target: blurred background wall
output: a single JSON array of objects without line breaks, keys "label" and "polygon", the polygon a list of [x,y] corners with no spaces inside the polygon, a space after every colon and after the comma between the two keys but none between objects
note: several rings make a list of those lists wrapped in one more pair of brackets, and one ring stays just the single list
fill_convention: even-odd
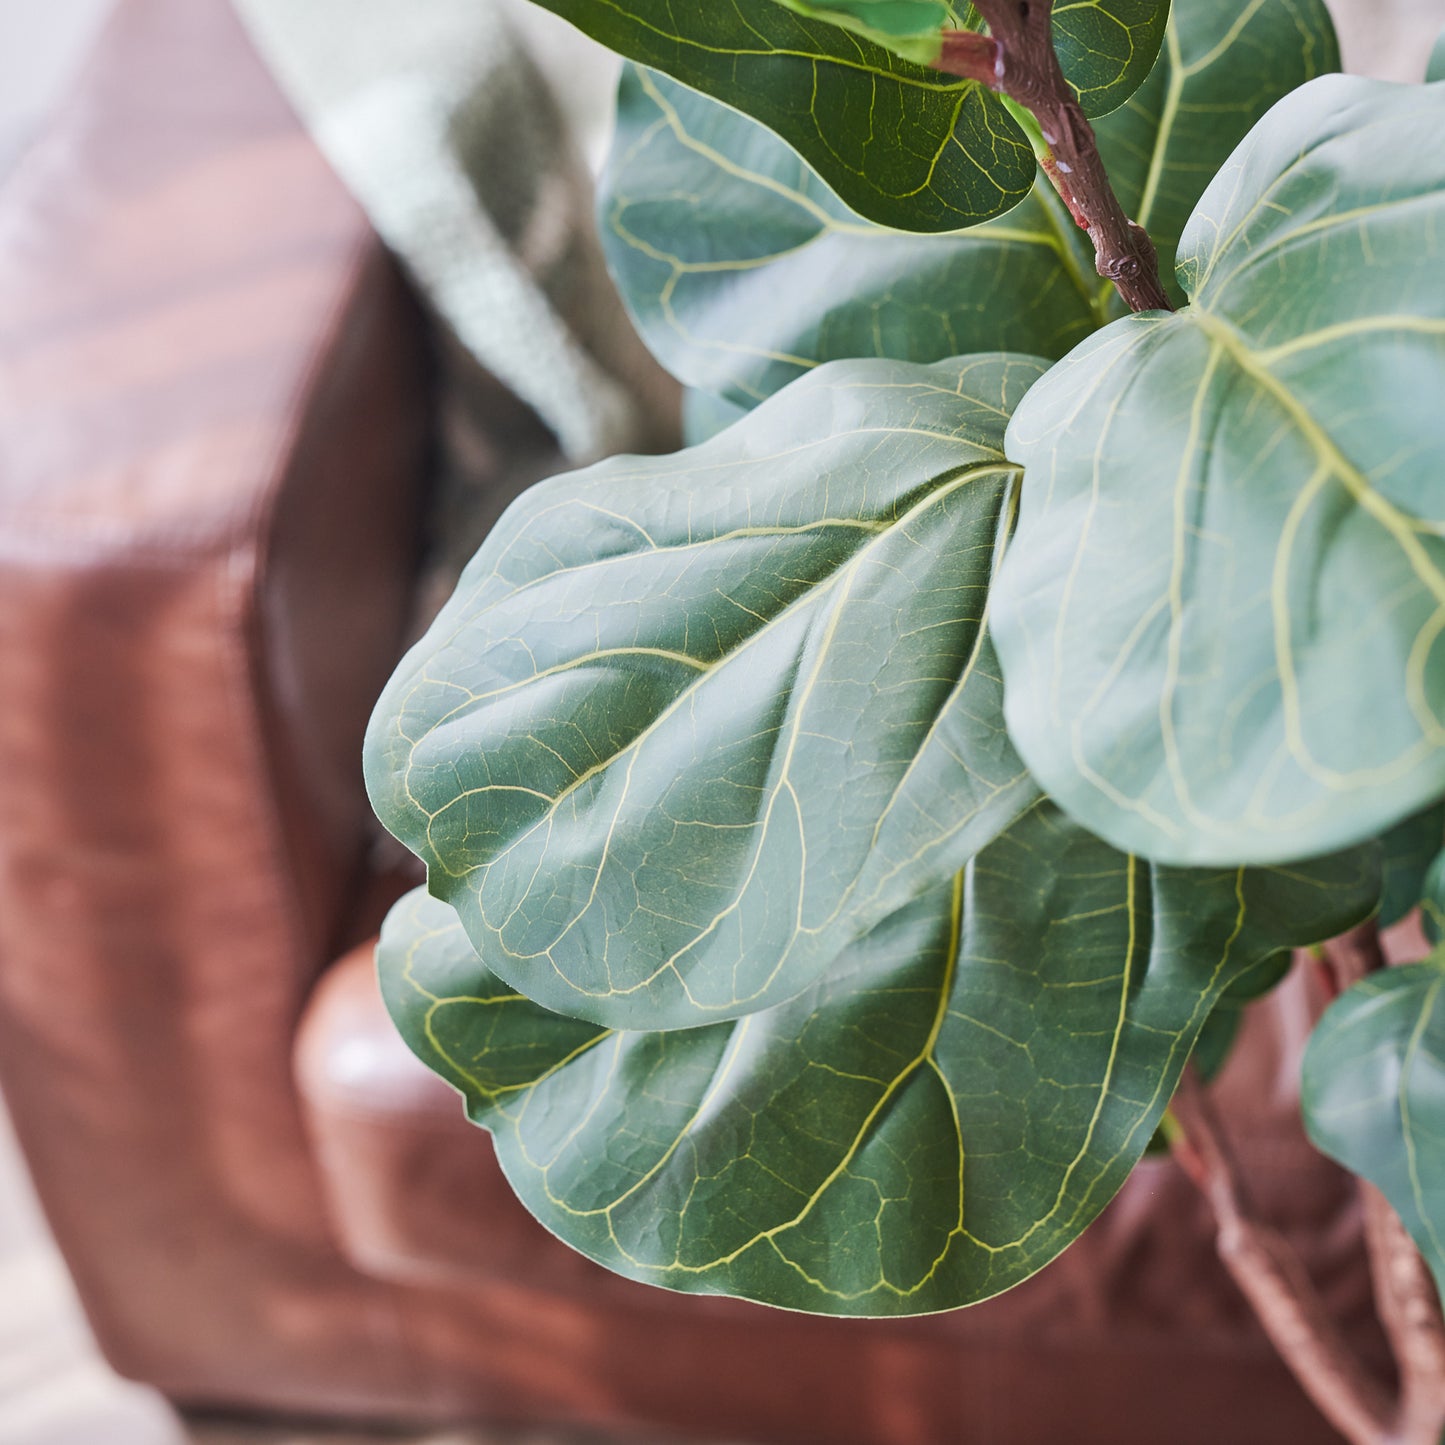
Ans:
[{"label": "blurred background wall", "polygon": [[102,22],[113,0],[0,0],[0,174],[6,172],[82,60],[85,49]]}]

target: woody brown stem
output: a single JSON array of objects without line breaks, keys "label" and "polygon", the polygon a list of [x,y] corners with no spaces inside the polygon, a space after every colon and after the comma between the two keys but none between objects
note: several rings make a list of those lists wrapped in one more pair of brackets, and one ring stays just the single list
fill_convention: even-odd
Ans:
[{"label": "woody brown stem", "polygon": [[1331,978],[1333,994],[1337,995],[1344,992],[1370,974],[1385,967],[1386,961],[1377,926],[1371,920],[1329,941],[1321,948],[1322,960]]},{"label": "woody brown stem", "polygon": [[1188,1067],[1171,1109],[1180,1130],[1172,1146],[1174,1156],[1210,1204],[1218,1229],[1217,1247],[1220,1258],[1251,1306],[1281,1357],[1326,1419],[1354,1445],[1387,1445],[1396,1440],[1396,1413],[1383,1389],[1365,1370],[1340,1333],[1293,1249],[1282,1236],[1255,1218],[1245,1198],[1233,1160],[1196,1070]]},{"label": "woody brown stem", "polygon": [[1364,1213],[1366,1235],[1376,1307],[1398,1367],[1400,1386],[1394,1440],[1401,1445],[1438,1445],[1445,1422],[1445,1332],[1433,1279],[1395,1210],[1378,1190],[1363,1180],[1359,1184]]},{"label": "woody brown stem", "polygon": [[1097,273],[1111,280],[1132,311],[1172,308],[1159,276],[1157,255],[1147,232],[1128,218],[1110,184],[1092,128],[1063,75],[1052,41],[1052,0],[974,0],[977,9],[989,26],[989,36],[947,31],[936,69],[977,81],[1027,109],[1034,117],[1049,151],[1042,167],[1095,248]]}]

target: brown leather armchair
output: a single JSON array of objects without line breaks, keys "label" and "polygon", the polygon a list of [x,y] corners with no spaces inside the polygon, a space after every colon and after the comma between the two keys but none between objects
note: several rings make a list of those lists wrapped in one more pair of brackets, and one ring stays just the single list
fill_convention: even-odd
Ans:
[{"label": "brown leather armchair", "polygon": [[[411,1060],[382,1016],[364,943],[389,885],[371,876],[358,755],[365,716],[399,648],[413,582],[430,420],[422,323],[392,265],[261,69],[223,0],[124,0],[70,106],[0,193],[0,1076],[48,1215],[105,1352],[118,1368],[183,1402],[359,1417],[539,1419],[668,1427],[704,1437],[846,1445],[1325,1441],[1332,1438],[1275,1360],[1216,1261],[1199,1204],[1168,1161],[1147,1162],[1100,1223],[1044,1275],[997,1301],[958,1315],[885,1323],[814,1320],[727,1301],[683,1299],[611,1278],[551,1239],[518,1208],[452,1094]],[[1223,1089],[1226,1108],[1271,1220],[1311,1242],[1311,1263],[1337,1310],[1374,1347],[1351,1191],[1299,1136],[1288,1066],[1312,1002],[1293,984],[1255,1022]]]}]

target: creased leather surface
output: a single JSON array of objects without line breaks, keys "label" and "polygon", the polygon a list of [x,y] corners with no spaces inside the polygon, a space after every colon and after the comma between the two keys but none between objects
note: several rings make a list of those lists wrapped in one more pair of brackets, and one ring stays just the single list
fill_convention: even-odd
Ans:
[{"label": "creased leather surface", "polygon": [[[190,1402],[349,1415],[640,1422],[718,1439],[851,1445],[1324,1442],[1329,1436],[1258,1338],[1212,1255],[1195,1200],[1169,1164],[1147,1165],[1106,1219],[1042,1278],[961,1316],[878,1324],[814,1320],[720,1300],[684,1300],[605,1276],[543,1235],[504,1194],[485,1144],[383,1030],[364,957],[346,962],[311,1004],[301,1042],[312,1149],[290,1065],[298,1024],[332,939],[353,931],[353,884],[368,838],[357,774],[358,733],[404,628],[426,425],[417,319],[363,221],[264,77],[222,0],[125,0],[71,107],[0,195],[0,1079],[49,1216],[105,1349],[121,1369]],[[1266,1038],[1233,1092],[1243,1154],[1262,1169],[1261,1204],[1277,1222],[1321,1227],[1316,1269],[1339,1308],[1360,1320],[1365,1292],[1348,1192],[1293,1132],[1291,1089]],[[1276,1040],[1304,1027],[1303,999],[1285,997],[1271,1023]]]}]

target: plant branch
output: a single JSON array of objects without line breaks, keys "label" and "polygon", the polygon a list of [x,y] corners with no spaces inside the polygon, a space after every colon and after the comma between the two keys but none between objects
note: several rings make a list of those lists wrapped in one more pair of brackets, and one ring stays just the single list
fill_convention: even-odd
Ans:
[{"label": "plant branch", "polygon": [[1374,921],[1369,921],[1324,944],[1321,949],[1322,961],[1330,977],[1334,994],[1338,996],[1372,973],[1387,966],[1377,927]]},{"label": "plant branch", "polygon": [[1040,164],[1095,248],[1097,273],[1111,280],[1131,310],[1173,309],[1159,277],[1157,253],[1146,231],[1128,218],[1110,184],[1091,125],[1063,75],[1052,41],[1052,0],[974,0],[977,9],[989,26],[989,36],[960,31],[945,32],[942,51],[935,67],[948,73],[973,79],[1028,110],[1035,118],[1047,147]]},{"label": "plant branch", "polygon": [[1365,1233],[1377,1312],[1398,1366],[1400,1390],[1395,1439],[1403,1445],[1436,1445],[1445,1426],[1445,1332],[1434,1280],[1399,1217],[1383,1194],[1363,1179],[1358,1184],[1364,1211]]},{"label": "plant branch", "polygon": [[1188,1066],[1171,1109],[1178,1128],[1171,1150],[1211,1206],[1218,1226],[1217,1248],[1220,1258],[1251,1306],[1277,1350],[1321,1413],[1354,1445],[1383,1445],[1396,1439],[1394,1410],[1383,1389],[1366,1371],[1343,1338],[1293,1249],[1279,1233],[1255,1219],[1245,1199],[1233,1160],[1196,1070]]}]

